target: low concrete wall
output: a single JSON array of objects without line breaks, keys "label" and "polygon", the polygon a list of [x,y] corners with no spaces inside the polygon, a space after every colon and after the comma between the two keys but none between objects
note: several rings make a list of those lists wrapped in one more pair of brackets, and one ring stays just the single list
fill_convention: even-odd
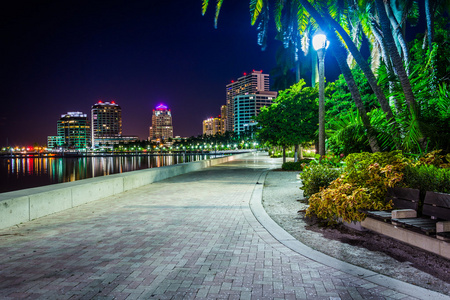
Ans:
[{"label": "low concrete wall", "polygon": [[409,230],[381,221],[370,218],[366,218],[365,220],[361,222],[362,227],[366,228],[401,241],[406,243],[439,255],[444,257],[450,260],[450,243],[445,241],[441,240],[422,234]]},{"label": "low concrete wall", "polygon": [[0,193],[0,229],[9,227],[86,203],[104,198],[171,177],[199,170],[254,154],[255,153],[243,153],[241,154],[175,165],[129,172],[87,179],[71,182],[56,184],[10,192]]}]

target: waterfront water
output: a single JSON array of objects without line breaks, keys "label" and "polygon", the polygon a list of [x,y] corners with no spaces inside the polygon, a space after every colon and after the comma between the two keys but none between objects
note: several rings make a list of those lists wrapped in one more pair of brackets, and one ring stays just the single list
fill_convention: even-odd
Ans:
[{"label": "waterfront water", "polygon": [[164,156],[148,155],[126,155],[121,156],[105,156],[83,157],[18,157],[0,158],[0,193],[28,188],[41,186],[58,183],[74,181],[89,178],[137,170],[164,166],[210,158],[210,155],[168,155]]}]

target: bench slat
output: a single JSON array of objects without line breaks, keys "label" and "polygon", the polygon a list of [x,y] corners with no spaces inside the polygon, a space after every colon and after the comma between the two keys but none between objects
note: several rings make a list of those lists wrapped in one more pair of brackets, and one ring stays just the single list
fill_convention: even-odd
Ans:
[{"label": "bench slat", "polygon": [[394,208],[401,209],[415,209],[417,212],[420,198],[420,192],[418,189],[404,188],[388,188],[387,198],[386,196],[387,201],[392,200],[394,204]]},{"label": "bench slat", "polygon": [[428,191],[425,196],[424,203],[425,205],[425,203],[439,207],[450,209],[450,194],[446,194]]},{"label": "bench slat", "polygon": [[422,214],[428,216],[432,216],[436,218],[447,220],[450,220],[450,208],[441,207],[429,205],[428,203],[425,203],[423,207],[423,209]]}]

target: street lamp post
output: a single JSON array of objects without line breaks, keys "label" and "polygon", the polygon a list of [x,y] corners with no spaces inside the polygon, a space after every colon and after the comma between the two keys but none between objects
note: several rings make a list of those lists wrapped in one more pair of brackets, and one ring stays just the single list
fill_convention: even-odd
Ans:
[{"label": "street lamp post", "polygon": [[316,34],[313,38],[313,47],[317,52],[319,63],[319,153],[322,159],[325,154],[325,111],[324,88],[324,63],[325,53],[329,43],[326,38],[325,34]]}]

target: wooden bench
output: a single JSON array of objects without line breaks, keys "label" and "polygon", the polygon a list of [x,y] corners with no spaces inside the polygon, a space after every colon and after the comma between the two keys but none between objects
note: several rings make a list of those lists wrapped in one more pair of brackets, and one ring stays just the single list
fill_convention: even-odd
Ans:
[{"label": "wooden bench", "polygon": [[[422,212],[422,217],[416,218],[397,219],[393,218],[391,219],[392,224],[402,226],[402,227],[414,229],[425,233],[429,235],[437,233],[437,237],[441,236],[445,239],[449,232],[444,232],[449,228],[450,212],[450,194],[445,194],[433,192],[427,192],[425,196]],[[437,225],[438,221],[440,223],[438,227],[443,229],[437,230]],[[441,230],[445,230],[441,233],[436,231],[441,231]]]},{"label": "wooden bench", "polygon": [[[401,212],[407,210],[410,216],[414,217],[418,215],[410,214],[413,211],[417,212],[419,204],[420,196],[420,192],[418,189],[404,188],[388,188],[386,199],[387,202],[392,200],[394,205],[393,205],[396,212]],[[376,219],[386,222],[390,221],[392,217],[392,211],[366,211],[365,213],[370,217]],[[397,213],[393,213],[397,215]]]}]

